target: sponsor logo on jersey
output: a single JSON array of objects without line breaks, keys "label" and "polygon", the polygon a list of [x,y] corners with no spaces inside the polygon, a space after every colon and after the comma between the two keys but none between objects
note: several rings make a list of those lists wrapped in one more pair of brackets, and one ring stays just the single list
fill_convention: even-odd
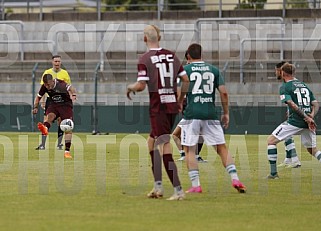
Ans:
[{"label": "sponsor logo on jersey", "polygon": [[311,108],[303,108],[302,110],[306,113],[310,113],[311,112]]},{"label": "sponsor logo on jersey", "polygon": [[200,102],[201,104],[206,103],[213,103],[213,99],[212,97],[208,97],[196,96],[194,99],[194,103],[196,103]]},{"label": "sponsor logo on jersey", "polygon": [[285,95],[280,95],[280,100],[284,100],[285,99]]},{"label": "sponsor logo on jersey", "polygon": [[141,70],[138,72],[138,76],[146,76],[146,71],[145,70]]},{"label": "sponsor logo on jersey", "polygon": [[160,99],[161,103],[172,103],[176,102],[176,98],[175,95],[160,95]]},{"label": "sponsor logo on jersey", "polygon": [[64,102],[61,95],[56,95],[52,97],[52,99],[55,103]]},{"label": "sponsor logo on jersey", "polygon": [[158,92],[160,95],[163,94],[174,94],[174,89],[170,88],[161,88],[163,89],[159,89]]}]

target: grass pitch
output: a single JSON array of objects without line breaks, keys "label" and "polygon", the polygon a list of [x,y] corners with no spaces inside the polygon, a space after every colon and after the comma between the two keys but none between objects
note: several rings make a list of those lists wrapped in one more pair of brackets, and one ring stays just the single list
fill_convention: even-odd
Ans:
[{"label": "grass pitch", "polygon": [[[279,169],[280,180],[266,181],[265,176],[270,173],[266,153],[266,136],[227,136],[227,143],[236,163],[240,179],[248,186],[247,194],[239,194],[231,186],[230,180],[218,157],[210,147],[204,147],[201,154],[209,163],[199,164],[203,194],[188,195],[184,201],[167,201],[163,199],[147,199],[146,194],[151,190],[153,183],[146,144],[146,135],[136,134],[114,134],[103,136],[97,136],[75,133],[72,150],[73,160],[63,160],[63,151],[56,150],[56,134],[52,133],[48,138],[46,150],[35,151],[40,139],[39,133],[0,133],[0,230],[204,230],[317,230],[321,229],[321,165],[301,147],[299,138],[295,138],[297,150],[303,166],[298,169]],[[177,162],[179,173],[184,189],[188,189],[190,185],[185,163]],[[173,190],[164,171],[165,198],[171,196]],[[284,159],[284,145],[279,143],[279,163]],[[174,156],[176,160],[180,156],[174,146]]]}]

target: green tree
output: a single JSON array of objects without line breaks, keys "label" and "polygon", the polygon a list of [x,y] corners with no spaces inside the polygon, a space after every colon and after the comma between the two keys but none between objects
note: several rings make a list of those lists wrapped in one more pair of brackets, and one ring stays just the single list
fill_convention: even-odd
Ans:
[{"label": "green tree", "polygon": [[[168,5],[167,9],[170,10],[199,10],[198,4],[197,4],[195,0],[169,0],[167,1]],[[166,0],[165,1],[166,3]]]},{"label": "green tree", "polygon": [[[264,9],[264,6],[267,1],[268,0],[242,0],[242,1],[239,7],[241,9]],[[238,8],[237,6],[236,8]]]},{"label": "green tree", "polygon": [[309,6],[308,0],[287,0],[287,7],[290,8],[308,8]]},{"label": "green tree", "polygon": [[[152,10],[156,11],[157,10],[157,6],[158,0],[129,0],[123,1],[125,0],[103,0],[104,3],[107,4],[106,10],[117,11],[141,11]],[[164,0],[164,10],[198,10],[199,8],[195,0]],[[147,5],[150,4],[149,6]]]},{"label": "green tree", "polygon": [[107,4],[106,10],[117,11],[138,11],[157,10],[157,0],[125,0],[127,1],[121,0],[103,0],[104,3]]}]

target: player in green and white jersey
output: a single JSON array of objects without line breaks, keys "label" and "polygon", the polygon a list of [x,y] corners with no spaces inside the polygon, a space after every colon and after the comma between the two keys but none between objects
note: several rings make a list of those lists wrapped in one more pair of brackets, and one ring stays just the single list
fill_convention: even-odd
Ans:
[{"label": "player in green and white jersey", "polygon": [[266,177],[269,179],[277,179],[279,178],[276,166],[277,156],[277,144],[282,141],[294,135],[299,134],[301,135],[301,142],[307,149],[309,153],[315,157],[321,162],[321,152],[316,147],[316,132],[315,134],[316,125],[313,119],[319,110],[319,103],[315,98],[312,91],[308,87],[306,84],[300,81],[295,78],[295,66],[286,62],[281,68],[281,75],[284,82],[280,88],[280,98],[282,102],[287,104],[289,112],[287,123],[280,124],[272,133],[268,138],[267,142],[268,144],[268,158],[270,165],[270,174]]},{"label": "player in green and white jersey", "polygon": [[[198,44],[192,44],[188,47],[187,56],[190,64],[186,65],[184,68],[189,78],[190,82],[189,89],[187,95],[187,105],[184,111],[184,116],[185,122],[180,124],[182,128],[181,137],[181,143],[185,146],[186,154],[186,161],[192,186],[186,193],[201,193],[202,189],[200,184],[199,175],[198,163],[195,158],[196,146],[201,135],[207,145],[212,145],[220,157],[224,166],[231,177],[232,182],[232,186],[242,193],[246,192],[246,187],[240,182],[238,176],[234,162],[226,147],[223,129],[221,124],[221,120],[224,128],[228,128],[229,122],[228,95],[224,83],[224,79],[219,70],[214,66],[202,61],[202,47]],[[220,122],[216,112],[215,101],[215,92],[216,88],[219,92],[223,109],[223,114]]]},{"label": "player in green and white jersey", "polygon": [[[286,153],[286,156],[282,163],[280,163],[277,167],[293,168],[297,168],[301,167],[301,163],[298,157],[296,150],[294,141],[292,136],[284,140],[285,149]],[[282,61],[275,65],[275,73],[277,80],[282,80],[281,71],[281,67],[286,63],[288,63],[286,61]],[[285,117],[288,117],[288,112],[287,110],[287,116]],[[287,123],[287,121],[283,122],[286,123]]]},{"label": "player in green and white jersey", "polygon": [[[183,117],[172,133],[172,136],[179,151],[180,155],[180,158],[176,160],[179,161],[184,161],[185,159],[185,153],[184,148],[181,144],[181,127],[180,123],[184,123],[184,119]],[[195,157],[199,163],[207,163],[207,160],[204,160],[200,155],[204,142],[202,138],[203,137],[200,137],[196,151],[196,155]],[[177,93],[180,94],[180,80],[178,77],[177,84],[178,84]],[[183,110],[184,112],[187,103],[187,101],[185,97],[183,104]],[[185,53],[185,55],[186,63],[189,64],[187,53]]]}]

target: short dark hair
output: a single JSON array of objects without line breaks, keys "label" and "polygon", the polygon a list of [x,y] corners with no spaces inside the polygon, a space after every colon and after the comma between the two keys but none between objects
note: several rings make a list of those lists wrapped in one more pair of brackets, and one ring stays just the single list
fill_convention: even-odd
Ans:
[{"label": "short dark hair", "polygon": [[295,66],[292,64],[287,63],[283,65],[281,69],[283,72],[289,75],[294,75],[295,73]]},{"label": "short dark hair", "polygon": [[53,80],[53,78],[51,74],[45,74],[43,77],[43,81],[44,83],[48,83],[48,81]]},{"label": "short dark hair", "polygon": [[202,48],[200,44],[194,43],[192,44],[191,44],[188,48],[186,52],[186,56],[188,54],[193,59],[201,59],[202,55]]},{"label": "short dark hair", "polygon": [[61,56],[59,55],[54,55],[53,54],[52,59],[57,58],[61,58]]},{"label": "short dark hair", "polygon": [[188,59],[188,51],[186,51],[184,56],[187,61]]},{"label": "short dark hair", "polygon": [[283,61],[279,62],[279,63],[275,65],[275,68],[281,68],[285,63],[289,63],[285,61]]}]

